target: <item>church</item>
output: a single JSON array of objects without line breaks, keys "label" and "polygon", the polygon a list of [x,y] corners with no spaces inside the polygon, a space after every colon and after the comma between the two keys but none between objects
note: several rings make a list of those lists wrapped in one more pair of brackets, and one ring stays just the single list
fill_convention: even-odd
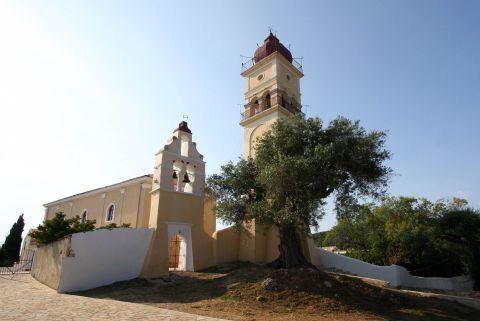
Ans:
[{"label": "church", "polygon": [[[56,212],[63,212],[68,217],[80,216],[81,221],[96,220],[96,228],[114,223],[118,225],[129,224],[131,228],[148,228],[154,231],[140,276],[148,278],[164,275],[170,270],[195,271],[219,264],[238,261],[247,261],[257,263],[273,261],[278,255],[278,233],[275,227],[262,226],[253,222],[242,229],[231,227],[216,232],[215,201],[204,194],[205,176],[205,160],[193,139],[193,134],[186,121],[182,121],[165,144],[156,152],[153,174],[148,174],[60,199],[45,204],[45,219],[52,219]],[[241,76],[245,79],[245,102],[240,125],[244,128],[243,157],[255,157],[255,143],[257,138],[267,131],[275,121],[301,112],[300,80],[303,76],[301,66],[293,59],[290,51],[270,32],[263,45],[257,48],[251,61],[243,65]],[[313,244],[304,239],[304,253],[308,259]]]}]

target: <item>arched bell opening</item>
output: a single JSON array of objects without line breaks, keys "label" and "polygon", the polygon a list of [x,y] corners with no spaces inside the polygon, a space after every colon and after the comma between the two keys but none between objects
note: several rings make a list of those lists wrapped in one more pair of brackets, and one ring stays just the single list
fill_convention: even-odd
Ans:
[{"label": "arched bell opening", "polygon": [[260,104],[258,99],[254,98],[251,102],[250,110],[250,114],[249,116],[251,117],[260,112]]},{"label": "arched bell opening", "polygon": [[186,171],[183,178],[182,182],[183,186],[183,191],[187,193],[193,193],[193,189],[195,178],[195,166],[190,163],[186,165]]},{"label": "arched bell opening", "polygon": [[270,93],[266,93],[268,94],[265,97],[265,109],[269,109],[271,106],[271,97]]},{"label": "arched bell opening", "polygon": [[188,173],[186,173],[183,175],[182,184],[182,191],[187,192],[189,188],[191,184],[190,176],[189,178]]},{"label": "arched bell opening", "polygon": [[181,186],[181,184],[180,184],[182,180],[181,175],[183,164],[179,161],[175,161],[174,159],[173,163],[172,182],[172,187],[173,191],[178,191]]}]

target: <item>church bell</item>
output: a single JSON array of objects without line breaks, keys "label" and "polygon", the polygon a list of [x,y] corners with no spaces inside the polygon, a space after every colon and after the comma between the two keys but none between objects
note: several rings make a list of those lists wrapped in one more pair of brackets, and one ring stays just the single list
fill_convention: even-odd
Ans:
[{"label": "church bell", "polygon": [[185,173],[182,183],[190,183],[190,180],[187,173]]}]

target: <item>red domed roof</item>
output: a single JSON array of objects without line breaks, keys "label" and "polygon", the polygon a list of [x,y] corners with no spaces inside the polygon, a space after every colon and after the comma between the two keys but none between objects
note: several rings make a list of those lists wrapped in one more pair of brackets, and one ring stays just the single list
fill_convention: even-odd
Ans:
[{"label": "red domed roof", "polygon": [[260,47],[256,49],[254,56],[254,62],[256,63],[273,53],[278,51],[281,55],[285,57],[292,64],[292,55],[290,51],[281,43],[280,43],[279,39],[270,32],[269,36],[265,39],[264,44]]}]

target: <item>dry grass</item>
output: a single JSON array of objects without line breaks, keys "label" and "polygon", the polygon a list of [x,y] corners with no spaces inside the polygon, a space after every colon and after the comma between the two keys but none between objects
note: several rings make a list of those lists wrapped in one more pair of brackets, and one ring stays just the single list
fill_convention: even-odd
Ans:
[{"label": "dry grass", "polygon": [[[249,264],[235,264],[193,273],[173,273],[170,277],[174,282],[165,282],[161,280],[143,280],[139,279],[123,282],[76,294],[85,296],[118,300],[138,303],[203,315],[234,320],[300,320],[304,321],[315,320],[478,320],[478,311],[453,302],[397,293],[386,288],[369,284],[357,279],[310,270],[273,270]],[[277,286],[274,290],[266,290],[261,283],[267,278],[273,279]]]}]

